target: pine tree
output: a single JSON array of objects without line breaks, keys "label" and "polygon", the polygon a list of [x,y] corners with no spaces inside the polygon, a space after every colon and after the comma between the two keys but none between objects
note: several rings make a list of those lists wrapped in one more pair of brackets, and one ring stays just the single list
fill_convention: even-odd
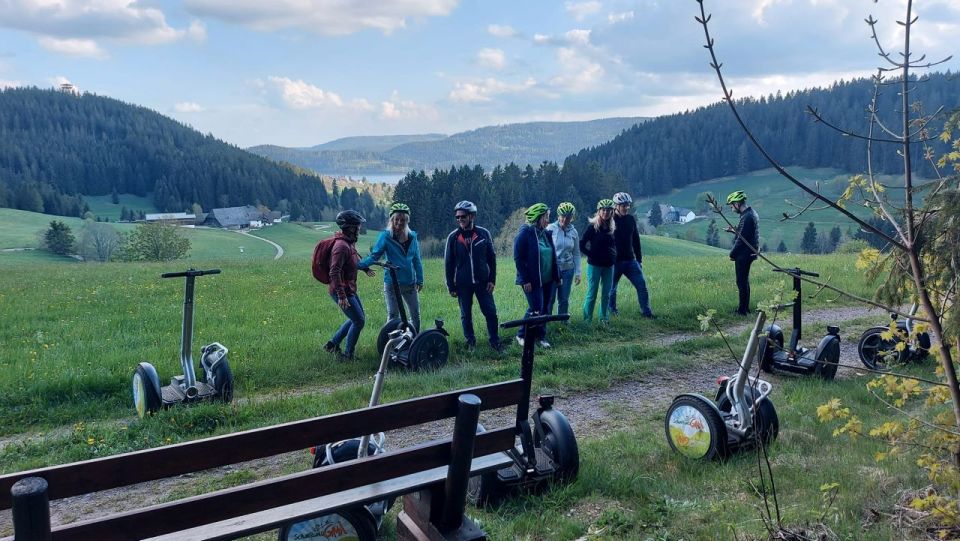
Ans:
[{"label": "pine tree", "polygon": [[785,243],[782,239],[778,244],[777,248],[777,252],[780,253],[785,253],[788,251]]},{"label": "pine tree", "polygon": [[817,231],[814,222],[810,221],[804,231],[800,247],[802,253],[812,254],[818,252]]},{"label": "pine tree", "polygon": [[706,243],[711,246],[719,247],[719,230],[716,224],[716,219],[711,219],[708,226],[706,233]]},{"label": "pine tree", "polygon": [[653,227],[657,227],[663,223],[662,216],[660,210],[660,206],[659,202],[655,201],[652,204],[651,209],[648,215],[648,223]]},{"label": "pine tree", "polygon": [[838,225],[830,230],[830,238],[831,252],[835,251],[839,245],[842,239],[842,233]]},{"label": "pine tree", "polygon": [[75,239],[69,227],[61,221],[55,220],[50,222],[50,227],[44,235],[44,239],[47,249],[54,253],[62,255],[70,254],[73,250]]}]

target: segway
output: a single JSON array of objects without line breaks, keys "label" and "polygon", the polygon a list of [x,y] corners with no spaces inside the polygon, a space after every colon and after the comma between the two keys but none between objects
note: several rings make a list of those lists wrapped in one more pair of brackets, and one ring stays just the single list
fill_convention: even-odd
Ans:
[{"label": "segway", "polygon": [[[283,526],[279,533],[279,541],[325,541],[329,540],[356,541],[375,541],[384,516],[392,506],[393,497],[364,505],[355,506]],[[313,447],[309,451],[314,455],[313,468],[319,468],[368,456],[374,456],[385,452],[385,434],[380,433]],[[374,382],[369,408],[379,405],[386,374],[393,350],[405,341],[409,342],[413,337],[412,326],[390,332]]]},{"label": "segway", "polygon": [[802,311],[801,276],[819,277],[819,274],[795,268],[791,269],[774,269],[775,272],[782,272],[793,276],[794,302],[774,306],[778,310],[793,307],[793,327],[789,347],[785,349],[783,331],[777,324],[768,326],[766,339],[761,341],[759,348],[760,368],[770,374],[776,370],[800,374],[815,374],[826,380],[833,379],[839,366],[840,346],[839,326],[827,325],[827,332],[815,349],[808,349],[799,345],[802,335]]},{"label": "segway", "polygon": [[[912,317],[918,311],[918,304],[914,303],[909,312],[910,317],[903,320],[897,320],[897,314],[891,314],[891,319],[895,324],[896,331],[892,332],[891,339],[886,339],[882,336],[886,333],[891,333],[891,328],[880,326],[870,328],[862,334],[858,343],[858,354],[861,361],[867,368],[879,371],[888,371],[891,364],[904,364],[910,361],[920,361],[928,356],[931,345],[929,333],[923,332],[913,335],[914,322]],[[902,348],[898,350],[896,345],[901,342],[906,342]]]},{"label": "segway", "polygon": [[217,341],[201,348],[199,381],[195,372],[191,349],[192,345],[195,279],[200,276],[218,274],[220,269],[198,270],[191,268],[184,272],[163,273],[160,278],[186,278],[183,309],[180,359],[182,374],[172,377],[169,385],[161,387],[157,372],[150,362],[141,362],[136,369],[132,381],[134,404],[140,418],[176,404],[192,403],[207,400],[219,400],[223,402],[231,402],[233,395],[233,376],[227,360],[228,349]]},{"label": "segway", "polygon": [[776,439],[779,429],[779,421],[775,408],[769,398],[772,388],[769,382],[748,375],[757,353],[758,343],[764,338],[759,336],[767,315],[760,311],[750,336],[738,373],[731,378],[718,378],[719,388],[714,402],[699,394],[690,393],[677,396],[669,407],[665,420],[666,438],[674,451],[688,458],[701,460],[724,459],[737,452],[760,445],[766,445]]},{"label": "segway", "polygon": [[[549,482],[569,482],[576,478],[579,470],[579,451],[575,435],[566,417],[553,407],[555,398],[551,395],[538,396],[539,407],[528,419],[533,370],[535,340],[525,340],[523,348],[521,362],[521,375],[523,390],[516,416],[516,432],[519,442],[507,453],[514,462],[509,467],[470,478],[468,486],[467,499],[479,506],[496,504],[513,490],[523,487],[534,488],[543,486]],[[536,327],[554,321],[564,321],[570,318],[568,314],[539,316],[535,315],[524,319],[506,322],[499,325],[505,329],[523,326],[528,337]],[[482,425],[477,430],[484,431]]]},{"label": "segway", "polygon": [[443,319],[435,319],[435,328],[420,332],[409,322],[396,274],[397,265],[387,262],[374,262],[370,265],[382,266],[391,275],[394,295],[397,301],[400,314],[400,318],[391,319],[382,327],[378,335],[377,342],[378,353],[382,356],[386,348],[386,344],[392,332],[398,330],[410,331],[410,337],[399,342],[390,354],[390,361],[409,370],[436,370],[446,364],[449,354],[448,333],[443,327]]}]

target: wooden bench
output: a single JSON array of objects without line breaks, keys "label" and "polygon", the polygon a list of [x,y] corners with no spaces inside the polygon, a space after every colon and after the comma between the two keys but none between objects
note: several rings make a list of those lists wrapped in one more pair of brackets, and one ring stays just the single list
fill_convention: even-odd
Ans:
[{"label": "wooden bench", "polygon": [[[476,434],[479,411],[518,405],[524,396],[522,379],[518,379],[374,407],[115,456],[0,476],[0,509],[12,508],[16,541],[114,541],[147,539],[180,540],[232,539],[274,529],[286,523],[407,493],[403,511],[397,521],[400,539],[485,539],[484,534],[463,516],[468,476],[505,467],[511,462],[504,451],[514,447],[515,427],[509,426]],[[49,501],[200,471],[308,448],[320,442],[330,442],[452,418],[456,419],[453,436],[373,456],[99,518],[50,527]]]}]

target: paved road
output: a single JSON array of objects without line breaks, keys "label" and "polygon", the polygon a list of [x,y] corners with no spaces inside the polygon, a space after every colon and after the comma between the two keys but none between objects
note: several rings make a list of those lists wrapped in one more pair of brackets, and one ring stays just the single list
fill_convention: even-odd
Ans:
[{"label": "paved road", "polygon": [[284,252],[283,248],[278,244],[274,242],[264,238],[254,235],[253,235],[246,231],[239,231],[239,233],[247,236],[253,238],[257,239],[270,244],[276,249],[276,254],[274,258],[275,260],[279,259],[283,256]]}]

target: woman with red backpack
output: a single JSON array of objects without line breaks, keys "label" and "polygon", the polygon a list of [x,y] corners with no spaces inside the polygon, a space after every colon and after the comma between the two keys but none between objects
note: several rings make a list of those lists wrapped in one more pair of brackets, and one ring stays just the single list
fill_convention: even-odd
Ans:
[{"label": "woman with red backpack", "polygon": [[[337,215],[336,221],[341,230],[334,235],[334,242],[330,253],[329,268],[329,280],[328,293],[347,317],[346,321],[341,325],[324,347],[327,352],[336,354],[338,360],[345,361],[353,359],[358,338],[365,324],[365,313],[357,292],[357,282],[359,255],[355,247],[359,234],[360,225],[366,221],[361,214],[354,210],[344,210]],[[366,269],[366,275],[373,277],[376,272]],[[345,348],[341,351],[340,344],[346,338]]]}]

